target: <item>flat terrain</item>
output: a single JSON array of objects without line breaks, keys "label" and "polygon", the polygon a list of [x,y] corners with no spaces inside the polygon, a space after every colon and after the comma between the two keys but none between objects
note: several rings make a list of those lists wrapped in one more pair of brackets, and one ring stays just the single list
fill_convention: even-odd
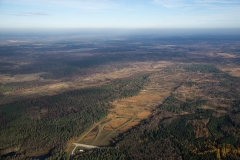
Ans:
[{"label": "flat terrain", "polygon": [[23,88],[16,90],[2,91],[3,96],[1,100],[0,99],[0,104],[4,104],[19,99],[30,98],[34,98],[47,95],[54,95],[71,90],[73,90],[95,86],[99,86],[118,79],[122,79],[127,78],[132,76],[141,75],[153,72],[166,67],[172,65],[172,62],[164,61],[153,62],[141,62],[129,63],[128,66],[120,69],[115,68],[107,69],[103,65],[104,72],[100,73],[88,74],[84,76],[75,76],[72,81],[66,82],[62,82],[59,80],[53,80],[50,84],[50,80],[45,80],[39,76],[41,73],[34,74],[30,74],[16,75],[12,77],[7,75],[0,76],[0,82],[3,84],[15,82],[23,82],[28,83],[26,82],[38,80],[38,82],[45,82],[46,84],[42,86],[35,86],[28,88]]},{"label": "flat terrain", "polygon": [[[78,143],[89,144],[99,146],[105,146],[110,145],[114,137],[129,130],[134,126],[138,125],[141,121],[148,118],[156,110],[157,106],[160,106],[164,101],[173,92],[184,82],[187,80],[187,73],[180,72],[176,67],[172,67],[169,65],[170,72],[166,71],[162,68],[159,68],[152,72],[149,78],[149,82],[145,85],[143,90],[136,96],[131,97],[117,100],[112,103],[114,108],[109,110],[107,117],[97,124],[95,124],[95,128],[90,129],[88,133],[81,136],[76,142]],[[68,150],[72,150],[68,148]]]},{"label": "flat terrain", "polygon": [[[105,147],[128,146],[129,151],[122,151],[121,148],[117,151],[135,158],[144,157],[142,150],[147,149],[146,153],[153,156],[152,160],[159,156],[156,151],[166,154],[166,159],[177,159],[184,156],[217,155],[218,159],[233,155],[238,157],[239,137],[239,107],[240,87],[239,83],[240,73],[240,40],[236,38],[225,40],[226,37],[212,38],[191,37],[165,38],[147,37],[143,38],[137,37],[126,37],[121,40],[111,39],[106,38],[72,39],[53,41],[35,40],[22,43],[8,43],[8,41],[0,43],[0,112],[1,128],[0,137],[0,154],[15,152],[20,155],[30,156],[59,153],[65,151],[70,154],[85,156],[78,152],[86,145],[92,147]],[[133,146],[139,146],[140,150],[135,150]],[[153,148],[154,153],[150,150],[146,148]],[[88,154],[94,155],[95,150]],[[32,143],[39,144],[33,147]]]}]

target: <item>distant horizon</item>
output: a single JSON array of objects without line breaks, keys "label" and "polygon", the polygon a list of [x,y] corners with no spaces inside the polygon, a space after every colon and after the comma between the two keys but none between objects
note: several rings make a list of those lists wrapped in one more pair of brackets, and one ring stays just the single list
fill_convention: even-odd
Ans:
[{"label": "distant horizon", "polygon": [[120,35],[124,36],[131,35],[147,35],[178,36],[190,36],[207,35],[212,36],[223,35],[234,35],[239,36],[240,34],[240,28],[56,28],[54,29],[50,28],[48,29],[44,28],[44,29],[40,28],[36,29],[37,28],[33,29],[0,29],[0,35],[5,36],[23,36],[38,35],[49,36],[47,35],[65,36],[72,35],[72,34],[76,36],[81,35],[97,35],[95,36],[104,35],[111,35],[116,36]]}]

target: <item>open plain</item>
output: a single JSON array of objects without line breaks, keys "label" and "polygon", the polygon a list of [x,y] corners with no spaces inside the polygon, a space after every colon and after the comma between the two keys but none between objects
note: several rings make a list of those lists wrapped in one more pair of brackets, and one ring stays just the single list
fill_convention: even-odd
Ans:
[{"label": "open plain", "polygon": [[[135,39],[127,38],[119,40],[98,39],[90,38],[90,42],[83,39],[66,42],[48,41],[48,43],[41,41],[10,43],[4,43],[0,46],[2,50],[0,62],[0,111],[2,128],[0,133],[1,137],[0,154],[4,155],[13,152],[18,156],[33,157],[39,155],[71,154],[77,158],[89,155],[96,156],[111,152],[137,159],[142,153],[146,148],[152,148],[156,151],[165,149],[166,156],[172,155],[181,156],[203,156],[210,157],[216,154],[217,158],[225,159],[228,155],[238,157],[239,137],[239,120],[237,116],[239,112],[240,83],[239,47],[240,41],[235,39],[224,42],[215,43],[215,40],[201,38],[197,40],[181,37],[180,39],[168,38],[164,39],[144,38]],[[100,150],[96,150],[85,151],[84,146],[102,147]],[[151,153],[153,159],[159,156]],[[33,148],[31,144],[38,144]],[[135,149],[138,144],[139,150]],[[8,134],[8,139],[4,139]],[[127,152],[124,148],[128,148]]]}]

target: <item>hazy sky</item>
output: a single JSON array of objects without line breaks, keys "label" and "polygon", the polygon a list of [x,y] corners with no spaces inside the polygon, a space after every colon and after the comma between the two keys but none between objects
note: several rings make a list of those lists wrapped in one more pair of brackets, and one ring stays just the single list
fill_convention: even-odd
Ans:
[{"label": "hazy sky", "polygon": [[240,28],[240,0],[0,0],[0,28],[79,28]]}]

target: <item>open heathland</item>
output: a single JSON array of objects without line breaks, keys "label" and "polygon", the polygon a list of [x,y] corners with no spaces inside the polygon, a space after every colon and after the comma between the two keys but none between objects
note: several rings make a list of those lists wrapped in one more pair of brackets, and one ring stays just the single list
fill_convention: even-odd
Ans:
[{"label": "open heathland", "polygon": [[24,42],[9,43],[2,38],[0,45],[0,153],[3,159],[22,159],[46,156],[50,159],[167,159],[240,159],[240,153],[240,121],[239,117],[240,109],[240,37],[210,37],[187,37],[127,36],[119,40],[114,37],[108,37],[70,38],[63,40],[34,39]]}]

